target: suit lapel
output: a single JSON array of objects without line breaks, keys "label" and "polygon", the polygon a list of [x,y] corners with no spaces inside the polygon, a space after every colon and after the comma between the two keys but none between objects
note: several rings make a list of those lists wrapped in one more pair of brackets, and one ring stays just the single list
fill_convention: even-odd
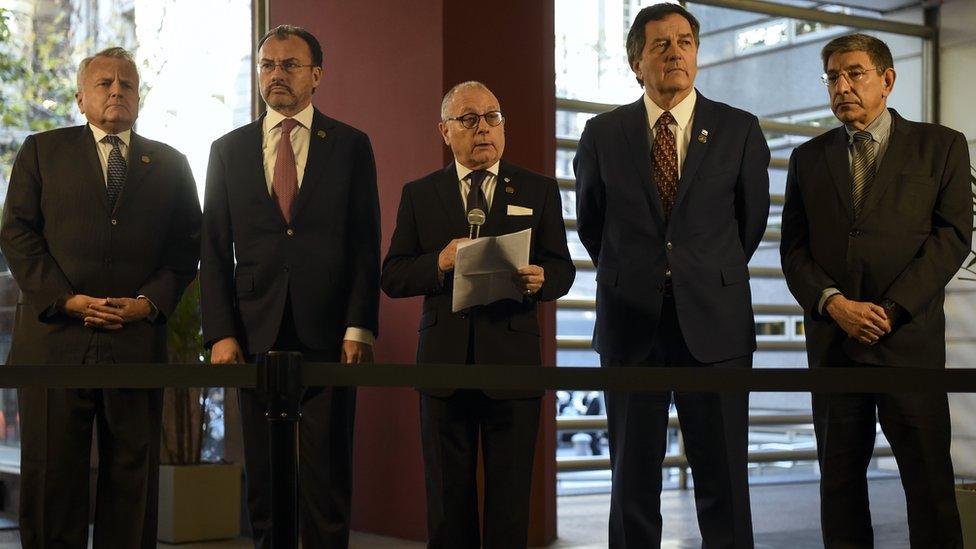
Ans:
[{"label": "suit lapel", "polygon": [[323,175],[329,162],[336,138],[335,132],[331,131],[334,126],[333,121],[315,108],[309,139],[308,152],[302,183],[295,201],[292,212],[292,219],[297,218],[305,205],[310,201],[310,197],[318,187],[326,183],[323,179]]},{"label": "suit lapel", "polygon": [[[501,162],[496,180],[489,213],[481,234],[485,236],[494,236],[506,234],[508,230],[508,207],[518,190],[518,183],[512,176],[512,172],[505,162]],[[512,189],[511,193],[505,189]]]},{"label": "suit lapel", "polygon": [[677,209],[691,186],[695,180],[695,176],[707,151],[707,138],[704,143],[697,139],[703,130],[708,131],[713,127],[713,117],[714,103],[698,93],[697,96],[691,132],[691,137],[682,167],[682,171],[679,177],[677,195],[673,209]]},{"label": "suit lapel", "polygon": [[852,183],[848,155],[847,134],[843,126],[834,130],[832,135],[827,139],[824,149],[826,159],[826,163],[836,190],[850,220],[854,219],[853,205],[851,193]]},{"label": "suit lapel", "polygon": [[155,149],[149,141],[132,132],[130,139],[127,163],[127,170],[125,183],[115,205],[115,212],[136,193],[138,188],[148,173],[152,172],[155,153]]},{"label": "suit lapel", "polygon": [[106,187],[105,174],[101,165],[93,134],[89,126],[86,124],[80,133],[80,140],[78,150],[82,151],[86,171],[86,175],[83,179],[89,182],[89,192],[94,193],[103,207],[106,214],[111,214],[108,202]]},{"label": "suit lapel", "polygon": [[634,164],[639,182],[648,199],[652,209],[656,211],[660,220],[664,218],[663,208],[654,182],[651,175],[651,165],[652,161],[646,109],[642,97],[637,101],[623,108],[621,123],[624,136],[628,148],[629,156]]},{"label": "suit lapel", "polygon": [[901,170],[908,156],[909,147],[912,141],[911,131],[906,120],[900,117],[893,109],[891,112],[892,124],[887,147],[881,162],[877,169],[859,219],[864,219],[880,201],[889,185],[894,181]]},{"label": "suit lapel", "polygon": [[449,223],[451,234],[468,234],[468,225],[465,214],[464,205],[461,199],[459,188],[459,179],[455,165],[452,161],[441,173],[435,184],[436,191]]},{"label": "suit lapel", "polygon": [[240,138],[243,142],[243,149],[249,152],[244,155],[248,164],[244,166],[230,168],[237,173],[244,174],[242,183],[252,188],[249,192],[256,192],[265,207],[273,209],[281,223],[286,224],[276,202],[268,190],[268,184],[265,173],[263,146],[263,124],[266,113],[263,113],[258,119],[243,127]]}]

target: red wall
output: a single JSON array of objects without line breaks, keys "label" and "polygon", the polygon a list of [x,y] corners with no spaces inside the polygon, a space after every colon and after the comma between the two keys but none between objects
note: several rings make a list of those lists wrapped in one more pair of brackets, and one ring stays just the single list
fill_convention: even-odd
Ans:
[{"label": "red wall", "polygon": [[[402,185],[445,165],[451,157],[437,131],[440,101],[447,88],[460,81],[474,79],[484,81],[498,96],[506,116],[506,159],[534,170],[551,174],[555,164],[554,116],[553,11],[552,2],[500,2],[487,11],[467,2],[443,0],[349,2],[301,0],[270,0],[270,26],[287,23],[305,27],[320,39],[324,52],[324,78],[313,99],[318,109],[366,132],[371,138],[376,159],[385,255],[393,228]],[[417,393],[411,389],[361,389],[358,393],[354,477],[353,528],[408,539],[426,540],[425,504]],[[544,406],[533,489],[532,544],[544,544],[555,539],[554,412],[551,395]],[[414,363],[421,299],[394,300],[381,296],[380,335],[375,348],[377,363]],[[542,310],[545,363],[555,363],[554,307]]]}]

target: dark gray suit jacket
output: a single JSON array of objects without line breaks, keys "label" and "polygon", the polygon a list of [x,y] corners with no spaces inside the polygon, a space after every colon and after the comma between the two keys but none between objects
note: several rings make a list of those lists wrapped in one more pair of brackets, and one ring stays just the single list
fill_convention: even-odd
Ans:
[{"label": "dark gray suit jacket", "polygon": [[[973,216],[968,148],[963,134],[942,126],[908,121],[891,109],[893,127],[888,145],[859,218],[854,220],[846,132],[842,126],[800,145],[791,156],[783,218],[781,253],[787,284],[804,310],[808,357],[811,366],[845,365],[851,362],[896,366],[943,367],[945,360],[944,288],[957,271],[970,250]],[[822,316],[816,308],[824,288],[836,287],[850,299],[878,303],[887,297],[905,309],[908,315],[894,331],[871,347],[850,338],[828,317]]]},{"label": "dark gray suit jacket", "polygon": [[23,295],[16,314],[9,364],[81,363],[94,331],[83,326],[82,321],[57,312],[58,301],[74,293],[99,297],[148,297],[160,312],[154,320],[128,323],[119,331],[101,331],[100,342],[109,344],[115,361],[141,363],[167,360],[165,324],[197,269],[201,212],[195,184],[185,157],[175,149],[132,133],[127,162],[127,179],[113,211],[109,209],[104,177],[90,127],[86,125],[45,132],[27,137],[15,161],[3,213],[0,245]]}]

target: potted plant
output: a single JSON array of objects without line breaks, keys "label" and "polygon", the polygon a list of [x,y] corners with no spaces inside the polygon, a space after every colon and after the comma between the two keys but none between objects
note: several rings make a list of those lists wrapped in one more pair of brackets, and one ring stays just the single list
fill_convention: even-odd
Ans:
[{"label": "potted plant", "polygon": [[[217,451],[207,441],[214,441],[214,431],[221,430],[223,390],[219,388],[168,388],[164,390],[159,497],[159,540],[170,543],[211,540],[236,537],[240,534],[241,465],[222,462]],[[169,362],[182,364],[204,362],[200,317],[200,284],[195,280],[190,286],[168,322]]]}]

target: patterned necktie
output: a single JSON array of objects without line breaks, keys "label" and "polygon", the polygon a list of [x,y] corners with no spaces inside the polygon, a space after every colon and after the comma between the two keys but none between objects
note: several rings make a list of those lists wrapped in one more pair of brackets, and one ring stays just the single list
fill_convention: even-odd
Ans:
[{"label": "patterned necktie", "polygon": [[287,118],[281,121],[281,135],[278,147],[274,170],[272,187],[274,196],[280,210],[286,221],[290,223],[293,203],[298,191],[297,170],[295,157],[290,137],[290,133],[298,123],[295,119]]},{"label": "patterned necktie", "polygon": [[470,173],[470,188],[467,197],[467,207],[466,211],[469,212],[475,208],[479,208],[487,214],[488,208],[486,196],[482,188],[483,183],[489,174],[488,170],[477,170]]},{"label": "patterned necktie", "polygon": [[872,137],[870,133],[863,131],[856,131],[853,138],[852,164],[851,168],[853,184],[852,189],[852,201],[856,218],[860,215],[866,198],[869,193],[875,172],[876,150],[872,142]]},{"label": "patterned necktie", "polygon": [[655,124],[656,133],[653,138],[652,151],[653,178],[657,185],[666,218],[670,217],[671,210],[676,199],[678,184],[678,168],[675,135],[668,126],[677,124],[670,112],[664,111]]},{"label": "patterned necktie", "polygon": [[112,149],[109,154],[107,165],[107,183],[106,190],[110,209],[114,210],[118,198],[122,191],[125,182],[127,169],[126,161],[122,155],[120,146],[122,142],[118,136],[114,135],[108,135],[103,138],[103,141],[111,145]]}]

